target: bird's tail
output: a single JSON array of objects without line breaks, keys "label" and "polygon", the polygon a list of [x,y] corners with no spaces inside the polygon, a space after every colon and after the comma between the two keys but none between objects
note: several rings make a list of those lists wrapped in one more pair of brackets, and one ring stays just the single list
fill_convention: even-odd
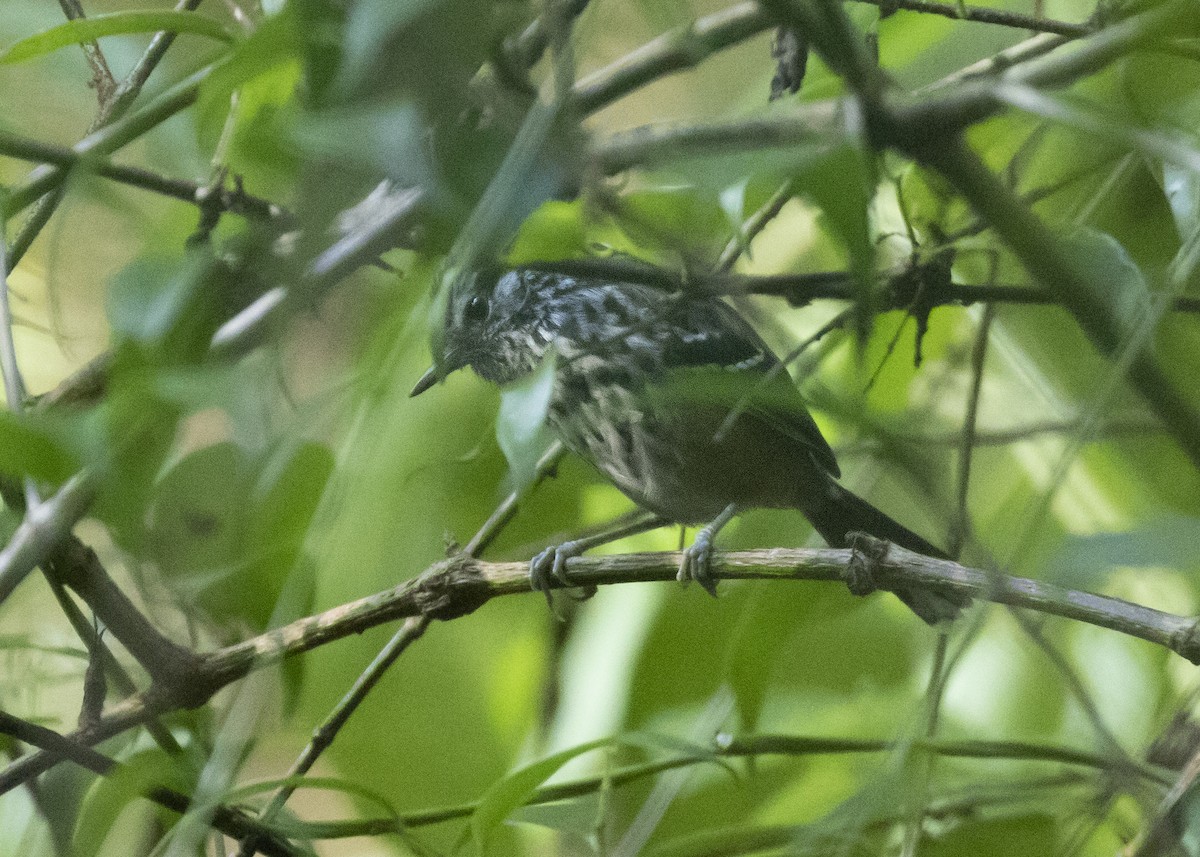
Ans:
[{"label": "bird's tail", "polygon": [[[821,536],[833,547],[842,548],[850,546],[847,537],[849,533],[862,532],[919,553],[936,558],[950,559],[945,553],[850,491],[830,480],[828,493],[822,497],[823,502],[804,510],[806,516]],[[924,589],[899,589],[894,593],[922,619],[931,625],[956,618],[971,601],[966,595],[936,592]]]}]

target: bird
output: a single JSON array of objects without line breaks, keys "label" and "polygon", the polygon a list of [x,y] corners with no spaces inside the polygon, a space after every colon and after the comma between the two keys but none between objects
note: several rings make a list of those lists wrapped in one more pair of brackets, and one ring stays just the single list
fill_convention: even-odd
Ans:
[{"label": "bird", "polygon": [[[840,484],[837,459],[780,361],[744,318],[719,296],[692,296],[649,283],[528,265],[517,268],[481,267],[452,277],[440,337],[440,357],[409,394],[418,396],[453,371],[469,366],[482,379],[502,386],[519,381],[553,359],[553,385],[546,420],[554,434],[636,504],[663,522],[704,526],[684,553],[679,578],[695,580],[716,595],[709,565],[715,533],[740,511],[753,508],[797,508],[831,547],[850,547],[852,534],[861,532],[931,557],[946,558],[946,554]],[[895,591],[902,601],[930,625],[956,618],[968,600],[953,593],[914,588]],[[548,565],[561,579],[564,560],[579,543],[569,543],[535,557],[530,570],[535,588],[545,588]]]}]

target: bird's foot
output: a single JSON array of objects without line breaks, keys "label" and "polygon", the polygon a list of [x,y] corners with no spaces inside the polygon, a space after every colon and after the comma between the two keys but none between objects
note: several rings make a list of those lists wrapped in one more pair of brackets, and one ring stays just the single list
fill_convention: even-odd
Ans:
[{"label": "bird's foot", "polygon": [[680,582],[685,584],[693,579],[704,588],[712,597],[717,597],[716,588],[716,580],[712,573],[711,560],[713,541],[716,535],[738,513],[738,507],[731,503],[716,518],[698,532],[691,546],[684,550],[677,577]]},{"label": "bird's foot", "polygon": [[[589,546],[584,540],[568,541],[556,546],[550,546],[532,558],[530,565],[530,582],[532,590],[542,592],[553,611],[551,592],[557,582],[562,587],[569,588],[573,586],[567,575],[565,565],[568,559],[578,556]],[[596,591],[594,586],[580,587],[580,594],[571,596],[581,601],[591,597]]]},{"label": "bird's foot", "polygon": [[714,533],[708,526],[699,531],[693,543],[684,550],[676,580],[685,585],[693,580],[714,597],[717,597],[716,586],[717,582],[712,573],[711,560]]},{"label": "bird's foot", "polygon": [[850,592],[857,596],[867,596],[878,589],[875,579],[875,570],[885,558],[888,551],[889,543],[861,532],[852,532],[847,534],[847,540],[852,552],[844,573],[844,579]]}]

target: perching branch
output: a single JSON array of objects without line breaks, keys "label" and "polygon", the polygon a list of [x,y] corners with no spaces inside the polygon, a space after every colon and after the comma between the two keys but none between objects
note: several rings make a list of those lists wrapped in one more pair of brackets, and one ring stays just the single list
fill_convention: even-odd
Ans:
[{"label": "perching branch", "polygon": [[[120,733],[166,711],[201,705],[220,689],[258,669],[387,622],[418,616],[447,621],[469,614],[495,597],[530,593],[527,562],[485,562],[461,555],[437,563],[419,576],[393,588],[296,621],[200,657],[181,681],[152,686],[147,692],[116,705],[96,723],[72,735],[72,739],[89,745]],[[871,567],[873,585],[884,590],[923,588],[965,594],[973,598],[1033,610],[1102,627],[1162,646],[1194,663],[1200,663],[1200,635],[1195,618],[1173,614],[1110,597],[1023,578],[1000,575],[925,556],[891,545],[883,559]],[[712,572],[717,580],[753,580],[845,582],[853,551],[842,549],[771,549],[716,554]],[[670,552],[569,559],[566,568],[570,587],[675,580],[681,554]],[[51,767],[56,760],[34,753],[0,772],[0,794]]]}]

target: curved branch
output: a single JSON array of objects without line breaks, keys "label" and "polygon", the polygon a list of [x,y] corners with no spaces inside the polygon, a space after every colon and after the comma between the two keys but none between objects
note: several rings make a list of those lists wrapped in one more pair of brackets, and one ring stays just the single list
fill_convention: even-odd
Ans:
[{"label": "curved branch", "polygon": [[[567,800],[596,792],[605,787],[618,787],[675,769],[717,761],[726,758],[754,758],[771,755],[798,757],[814,755],[867,754],[911,749],[947,758],[1037,761],[1089,768],[1139,778],[1164,787],[1171,781],[1166,772],[1149,765],[1127,765],[1099,754],[1055,745],[1017,741],[957,740],[926,739],[906,742],[890,740],[783,735],[760,735],[726,740],[711,752],[679,756],[618,769],[603,777],[592,777],[542,786],[533,792],[526,805],[533,805]],[[477,802],[404,813],[400,818],[363,819],[340,822],[280,822],[280,829],[293,836],[316,839],[380,835],[470,817],[478,806]]]},{"label": "curved branch", "polygon": [[[460,554],[431,566],[426,572],[391,589],[335,607],[198,658],[188,675],[167,685],[155,684],[145,693],[120,703],[94,724],[73,734],[70,740],[89,745],[116,735],[164,712],[201,705],[221,688],[265,666],[388,622],[415,616],[448,621],[469,614],[495,597],[530,593],[527,562],[485,562]],[[964,594],[973,598],[1037,611],[1102,627],[1162,646],[1200,665],[1200,631],[1195,618],[1173,614],[1110,597],[1023,578],[999,575],[881,543],[883,558],[871,566],[873,585],[884,590],[922,588]],[[855,551],[846,549],[786,549],[780,548],[716,554],[712,563],[714,577],[720,580],[798,580],[843,582]],[[572,558],[565,565],[570,586],[594,586],[636,582],[675,581],[681,556],[675,552]],[[56,758],[34,753],[0,771],[0,794],[53,766]],[[878,542],[860,535],[861,543]]]}]

